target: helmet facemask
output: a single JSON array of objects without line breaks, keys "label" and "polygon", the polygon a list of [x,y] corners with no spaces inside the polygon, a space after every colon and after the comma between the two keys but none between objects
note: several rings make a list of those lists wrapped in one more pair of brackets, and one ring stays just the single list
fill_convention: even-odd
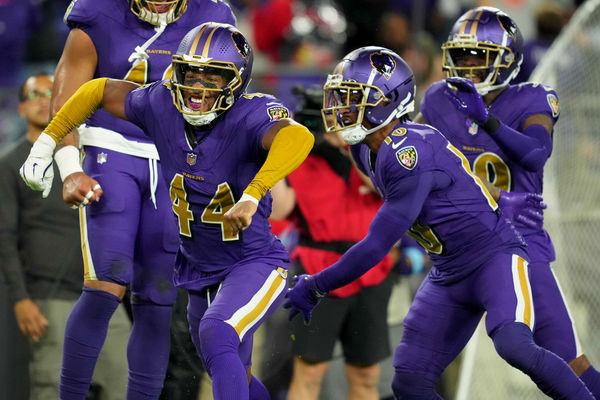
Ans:
[{"label": "helmet facemask", "polygon": [[394,118],[398,118],[414,109],[414,95],[408,95],[389,115],[381,124],[374,124],[369,120],[370,125],[377,125],[370,128],[365,127],[363,123],[370,110],[376,107],[393,107],[388,99],[380,88],[374,85],[352,81],[344,81],[341,74],[329,75],[324,90],[322,115],[326,133],[331,132],[340,132],[345,142],[352,145],[362,142],[365,137],[391,122]]},{"label": "helmet facemask", "polygon": [[[509,79],[505,79],[503,83],[497,83],[497,79],[502,69],[509,69],[516,61],[512,50],[508,47],[492,43],[477,41],[477,37],[473,35],[456,34],[452,40],[445,42],[442,46],[442,67],[449,77],[461,77],[469,79],[474,82],[476,88],[479,94],[483,96],[492,91],[506,86],[510,81],[518,72],[520,68],[515,68]],[[467,60],[478,60],[478,62],[471,63]]]},{"label": "helmet facemask", "polygon": [[173,62],[172,92],[174,105],[181,112],[188,123],[197,126],[206,125],[212,122],[219,115],[231,107],[235,101],[233,93],[241,84],[242,80],[236,66],[230,62],[223,62],[191,56],[184,56],[174,55]]},{"label": "helmet facemask", "polygon": [[186,11],[188,0],[174,0],[164,1],[142,0],[131,0],[130,7],[131,11],[140,19],[153,25],[165,25],[173,22],[180,18]]}]

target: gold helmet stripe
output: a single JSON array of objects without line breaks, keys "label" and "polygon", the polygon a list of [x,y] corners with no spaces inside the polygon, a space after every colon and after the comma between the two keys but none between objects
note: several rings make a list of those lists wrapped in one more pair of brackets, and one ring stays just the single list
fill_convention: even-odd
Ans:
[{"label": "gold helmet stripe", "polygon": [[204,57],[208,57],[208,54],[213,36],[218,27],[214,27],[213,29],[208,36],[207,41],[206,39],[205,44],[202,52],[202,56]]},{"label": "gold helmet stripe", "polygon": [[459,34],[464,34],[467,25],[470,20],[471,15],[474,13],[474,10],[471,10],[467,16],[466,16],[464,21],[459,31]]},{"label": "gold helmet stripe", "polygon": [[200,39],[207,27],[206,25],[205,27],[200,30],[193,42],[189,52],[188,55],[194,55],[196,51],[197,46]]},{"label": "gold helmet stripe", "polygon": [[483,12],[483,10],[481,10],[475,18],[475,20],[472,24],[471,26],[470,33],[471,35],[475,35],[477,31],[478,24],[481,16]]}]

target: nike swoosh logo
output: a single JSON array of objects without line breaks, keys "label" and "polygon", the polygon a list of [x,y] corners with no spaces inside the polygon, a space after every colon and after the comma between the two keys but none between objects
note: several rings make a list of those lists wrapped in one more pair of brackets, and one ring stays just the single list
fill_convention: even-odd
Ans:
[{"label": "nike swoosh logo", "polygon": [[398,142],[397,143],[393,143],[392,146],[393,149],[396,149],[403,144],[403,142],[407,139],[405,136],[405,138]]}]

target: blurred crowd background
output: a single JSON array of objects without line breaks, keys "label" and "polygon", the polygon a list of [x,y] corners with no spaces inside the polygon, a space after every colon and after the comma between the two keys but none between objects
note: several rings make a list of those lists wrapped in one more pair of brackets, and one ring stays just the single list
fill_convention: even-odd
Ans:
[{"label": "blurred crowd background", "polygon": [[[538,59],[583,0],[490,0],[486,1],[464,0],[231,0],[230,3],[238,19],[238,26],[253,44],[256,53],[251,90],[271,93],[280,98],[293,110],[299,101],[290,88],[298,84],[308,87],[322,84],[335,61],[352,49],[367,45],[380,45],[390,48],[402,56],[414,70],[417,80],[419,94],[423,93],[430,83],[443,78],[440,63],[441,54],[440,47],[456,18],[466,10],[479,5],[490,5],[500,8],[515,19],[529,45],[521,79],[526,79]],[[25,123],[17,114],[17,88],[27,76],[39,72],[53,73],[69,31],[62,19],[69,0],[0,0],[0,148],[13,141],[25,132]]]}]

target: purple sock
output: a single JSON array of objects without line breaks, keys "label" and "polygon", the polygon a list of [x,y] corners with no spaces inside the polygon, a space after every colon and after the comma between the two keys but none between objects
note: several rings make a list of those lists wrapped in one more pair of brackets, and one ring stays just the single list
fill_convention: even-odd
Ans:
[{"label": "purple sock", "polygon": [[120,299],[112,294],[104,291],[84,287],[81,295],[70,314],[66,324],[62,366],[60,380],[60,400],[84,400],[89,390],[94,368],[99,354],[105,340],[110,319],[120,303]]},{"label": "purple sock", "polygon": [[199,334],[200,346],[204,363],[213,381],[213,392],[214,400],[240,400],[249,399],[249,387],[246,370],[238,354],[238,348],[241,343],[235,329],[223,321],[209,318],[201,321],[199,325]]},{"label": "purple sock", "polygon": [[252,374],[251,379],[249,386],[249,400],[271,400],[270,394],[262,382],[253,375]]},{"label": "purple sock", "polygon": [[584,382],[587,387],[597,399],[600,399],[600,372],[591,365],[579,378]]},{"label": "purple sock", "polygon": [[169,357],[170,343],[170,323],[172,311],[172,305],[160,305],[152,303],[132,303],[133,326],[128,345],[127,355],[129,364],[129,377],[127,391],[127,400],[156,400],[160,395],[163,385]]},{"label": "purple sock", "polygon": [[502,327],[493,334],[492,338],[498,354],[510,364],[528,375],[545,394],[553,398],[558,398],[568,400],[594,400],[593,396],[583,383],[563,360],[555,354],[536,345],[533,340],[532,332],[525,324],[513,322]]}]

